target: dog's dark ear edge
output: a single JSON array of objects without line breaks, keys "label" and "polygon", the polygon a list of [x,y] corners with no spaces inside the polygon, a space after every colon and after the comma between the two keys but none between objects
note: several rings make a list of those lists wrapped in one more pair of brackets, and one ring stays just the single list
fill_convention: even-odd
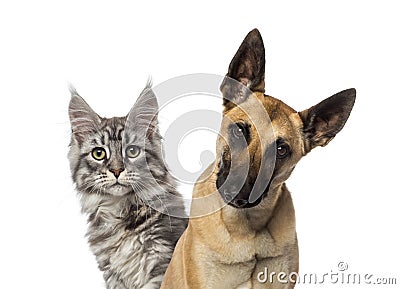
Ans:
[{"label": "dog's dark ear edge", "polygon": [[351,112],[355,102],[356,96],[356,89],[352,88],[350,89],[344,90],[324,100],[318,104],[310,108],[299,113],[303,123],[303,132],[305,139],[305,153],[307,153],[314,148],[318,146],[326,146],[344,126]]},{"label": "dog's dark ear edge", "polygon": [[225,79],[222,83],[220,89],[224,97],[224,101],[223,103],[226,108],[230,106],[231,102],[238,104],[244,101],[250,94],[249,92],[254,92],[258,91],[264,93],[265,85],[265,50],[263,41],[260,33],[257,29],[253,29],[246,36],[232,60],[229,66]]}]

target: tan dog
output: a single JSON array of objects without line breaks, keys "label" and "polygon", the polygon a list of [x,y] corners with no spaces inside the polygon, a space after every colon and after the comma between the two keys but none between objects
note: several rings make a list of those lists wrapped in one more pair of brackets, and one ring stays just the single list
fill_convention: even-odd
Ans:
[{"label": "tan dog", "polygon": [[253,30],[247,35],[230,65],[227,76],[221,86],[224,99],[224,117],[217,143],[217,159],[202,175],[194,188],[191,216],[205,215],[190,219],[188,227],[180,239],[176,247],[161,288],[173,289],[188,288],[192,289],[249,288],[294,288],[298,266],[298,249],[295,226],[295,214],[290,192],[286,187],[285,183],[299,160],[316,146],[325,146],[343,127],[349,116],[355,100],[355,89],[345,90],[302,112],[297,112],[280,100],[264,95],[264,73],[265,69],[264,46],[258,30]]}]

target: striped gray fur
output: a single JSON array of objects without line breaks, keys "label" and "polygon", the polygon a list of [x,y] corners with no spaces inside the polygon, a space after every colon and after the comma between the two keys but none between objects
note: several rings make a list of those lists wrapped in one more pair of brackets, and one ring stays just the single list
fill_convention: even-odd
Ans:
[{"label": "striped gray fur", "polygon": [[[69,109],[72,132],[69,156],[72,177],[80,198],[82,212],[88,215],[88,228],[87,235],[90,247],[96,258],[105,280],[107,289],[130,289],[143,288],[148,289],[159,288],[177,241],[187,225],[187,219],[178,216],[186,216],[182,199],[176,189],[176,185],[163,161],[162,140],[157,127],[157,101],[149,84],[138,99],[128,116],[124,117],[103,118],[98,116],[75,90],[71,88],[71,98]],[[91,155],[95,146],[104,149],[107,156],[102,160],[97,160]],[[126,149],[133,144],[141,150],[136,158],[129,158],[126,154]]]}]

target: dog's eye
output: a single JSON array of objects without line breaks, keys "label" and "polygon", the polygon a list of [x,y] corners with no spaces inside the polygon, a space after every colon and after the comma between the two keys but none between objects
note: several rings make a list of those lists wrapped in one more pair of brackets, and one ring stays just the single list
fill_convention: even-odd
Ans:
[{"label": "dog's eye", "polygon": [[239,122],[239,123],[232,124],[231,128],[230,128],[232,136],[237,139],[243,139],[243,137],[248,141],[249,134],[249,130],[248,125]]},{"label": "dog's eye", "polygon": [[104,159],[106,157],[106,153],[105,149],[100,147],[97,147],[92,150],[92,156],[95,160],[99,160],[99,161]]},{"label": "dog's eye", "polygon": [[139,147],[134,145],[131,145],[127,147],[126,151],[126,155],[130,158],[135,158],[139,155],[140,151],[140,148]]},{"label": "dog's eye", "polygon": [[238,139],[242,138],[244,133],[243,128],[237,125],[234,125],[231,131],[233,136]]},{"label": "dog's eye", "polygon": [[290,149],[288,145],[284,143],[282,144],[277,145],[277,157],[281,159],[287,157],[290,153]]}]

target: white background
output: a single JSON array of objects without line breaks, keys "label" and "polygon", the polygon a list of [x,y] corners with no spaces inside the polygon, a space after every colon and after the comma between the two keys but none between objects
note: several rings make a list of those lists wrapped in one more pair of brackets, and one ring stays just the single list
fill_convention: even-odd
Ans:
[{"label": "white background", "polygon": [[[399,31],[400,23],[396,1],[304,1],[253,1],[229,2],[207,1],[174,3],[170,1],[69,1],[3,1],[0,5],[0,42],[1,147],[0,272],[1,288],[104,288],[101,274],[85,240],[86,220],[80,213],[79,203],[71,183],[67,154],[70,130],[67,112],[69,97],[67,86],[70,81],[98,113],[104,117],[127,114],[150,74],[156,84],[179,75],[201,72],[225,75],[230,61],[247,32],[256,27],[261,31],[266,47],[266,92],[281,99],[298,110],[302,110],[343,89],[353,87],[357,88],[357,100],[350,118],[343,131],[325,148],[318,148],[300,162],[288,183],[295,202],[300,253],[300,270],[304,273],[337,271],[337,262],[347,262],[352,273],[371,273],[383,277],[400,277],[398,261],[400,257],[398,225],[399,217],[399,136],[398,121],[400,49]],[[199,146],[182,147],[184,164],[198,163],[201,149],[214,147],[215,135],[202,136]],[[351,288],[351,286],[303,285],[298,288]],[[176,115],[160,115],[161,122]],[[396,286],[371,286],[377,288],[396,288]],[[209,107],[219,112],[220,107]]]}]

